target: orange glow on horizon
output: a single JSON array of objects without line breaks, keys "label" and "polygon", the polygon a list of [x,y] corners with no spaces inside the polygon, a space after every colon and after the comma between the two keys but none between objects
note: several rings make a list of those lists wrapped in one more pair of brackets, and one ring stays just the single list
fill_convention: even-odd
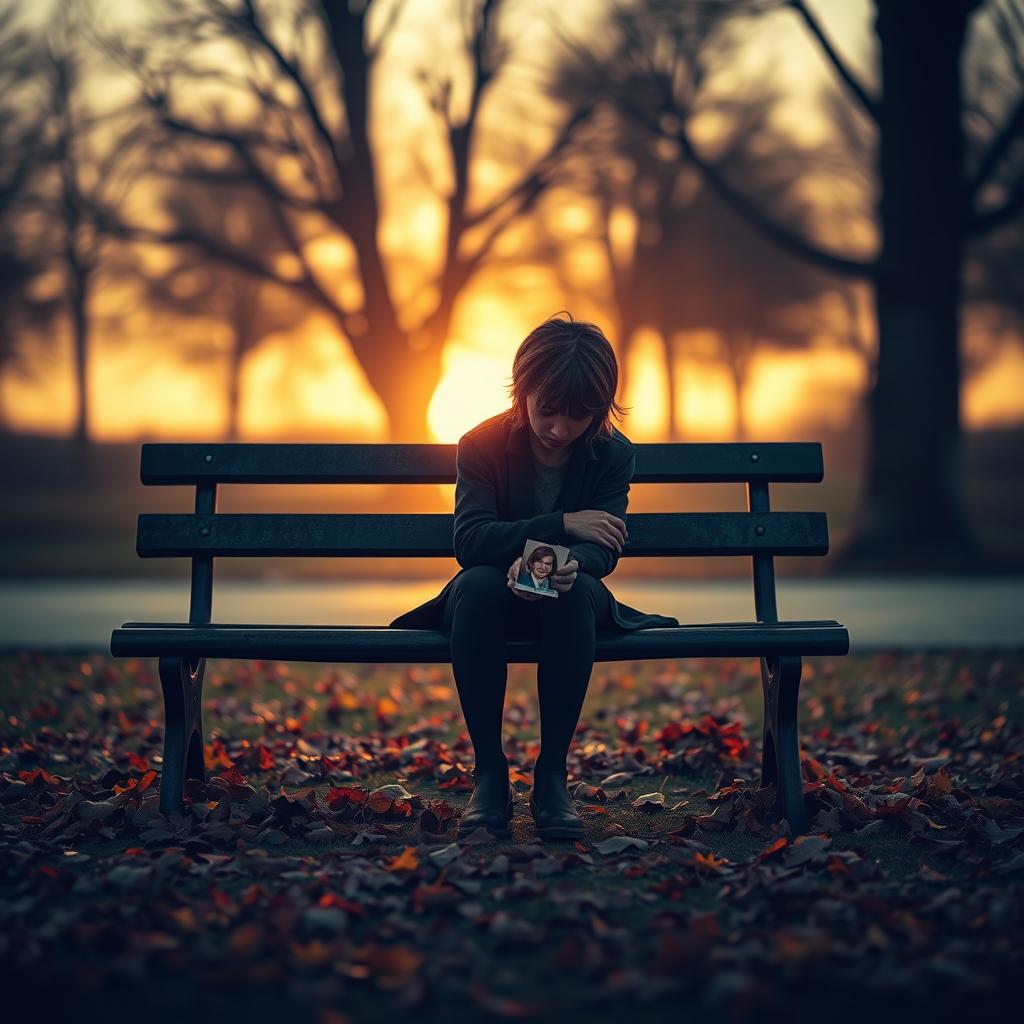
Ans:
[{"label": "orange glow on horizon", "polygon": [[[386,410],[367,387],[364,375],[345,341],[336,335],[327,320],[310,317],[299,334],[274,335],[247,357],[242,369],[240,427],[242,439],[267,440],[292,434],[340,440],[380,441],[387,436]],[[89,374],[92,436],[98,441],[223,437],[227,426],[226,387],[223,362],[215,356],[193,366],[176,361],[174,347],[154,338],[145,363],[137,350],[99,338]],[[532,313],[493,293],[476,292],[463,304],[428,413],[429,440],[453,444],[467,429],[507,407],[513,352],[535,321]],[[743,398],[748,435],[768,437],[795,427],[843,429],[866,386],[866,367],[854,352],[816,348],[801,352],[762,351],[754,356]],[[695,440],[731,440],[735,435],[735,398],[729,373],[721,363],[685,358],[675,365],[680,437]],[[70,347],[65,337],[54,356],[54,371],[31,382],[2,377],[2,405],[14,432],[66,435],[73,429],[75,398],[70,371]],[[1007,426],[1024,422],[1024,352],[1009,343],[964,387],[963,412],[965,430]],[[638,443],[667,437],[667,389],[663,350],[657,334],[640,332],[629,355],[628,393],[619,400],[631,408],[620,428]],[[218,339],[213,324],[205,336]]]}]

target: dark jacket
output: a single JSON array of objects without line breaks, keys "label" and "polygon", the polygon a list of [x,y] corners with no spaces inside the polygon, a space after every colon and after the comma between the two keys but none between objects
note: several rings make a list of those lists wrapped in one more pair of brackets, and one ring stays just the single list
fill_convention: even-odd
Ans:
[{"label": "dark jacket", "polygon": [[[554,511],[534,515],[533,475],[528,423],[512,428],[510,409],[480,423],[462,436],[457,445],[453,552],[461,569],[437,596],[392,620],[390,627],[443,630],[443,613],[450,588],[462,571],[478,565],[491,565],[505,572],[522,553],[527,539],[566,546],[579,564],[578,572],[586,572],[600,580],[615,569],[619,556],[615,549],[597,543],[580,541],[563,531],[563,511],[601,509],[625,520],[630,482],[635,468],[635,450],[631,442],[613,426],[613,436],[593,439],[588,449],[579,441],[574,443]],[[615,627],[625,631],[654,627],[679,627],[677,618],[637,610],[616,600],[610,591]]]}]

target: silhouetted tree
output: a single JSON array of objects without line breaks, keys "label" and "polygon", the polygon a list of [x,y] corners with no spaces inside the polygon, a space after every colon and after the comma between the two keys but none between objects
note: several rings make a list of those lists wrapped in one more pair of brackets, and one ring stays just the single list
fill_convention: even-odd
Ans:
[{"label": "silhouetted tree", "polygon": [[[439,125],[445,160],[434,194],[445,209],[439,266],[406,309],[398,300],[380,241],[381,209],[379,154],[371,144],[370,117],[374,70],[402,12],[403,4],[313,2],[304,0],[278,7],[252,0],[209,0],[186,9],[164,2],[162,16],[132,39],[107,39],[107,48],[135,77],[155,131],[156,170],[186,181],[254,184],[284,244],[275,251],[240,247],[189,226],[160,230],[133,221],[116,227],[126,237],[202,246],[209,256],[291,289],[329,314],[345,337],[389,415],[392,439],[419,440],[425,435],[427,406],[440,378],[442,354],[456,300],[505,230],[532,209],[586,111],[569,111],[539,157],[532,153],[517,162],[523,172],[497,195],[471,195],[471,168],[487,141],[481,117],[485,105],[498,104],[511,49],[498,24],[501,0],[471,0],[460,4],[461,50],[432,49],[417,73]],[[329,281],[307,251],[313,233],[332,238],[350,258],[344,273]],[[215,64],[204,47],[208,42],[219,47]],[[371,32],[370,15],[382,14]],[[536,138],[538,125],[530,123],[530,138]],[[237,58],[224,59],[227,45]],[[346,289],[339,277],[358,284]]]},{"label": "silhouetted tree", "polygon": [[45,356],[52,354],[49,346],[42,344],[48,336],[46,331],[56,310],[52,297],[35,288],[45,267],[39,242],[33,188],[34,179],[50,158],[42,136],[45,117],[44,63],[37,38],[17,22],[17,5],[11,0],[0,6],[0,430],[10,429],[9,417],[2,406],[3,378],[34,380]]},{"label": "silhouetted tree", "polygon": [[[634,336],[641,326],[653,327],[664,348],[671,434],[675,437],[679,421],[677,333],[712,330],[718,336],[717,357],[730,372],[736,399],[738,436],[743,436],[742,397],[753,356],[762,344],[795,348],[809,343],[806,335],[792,329],[792,309],[839,287],[834,277],[775,250],[709,188],[681,156],[677,142],[656,136],[631,110],[643,104],[652,120],[661,114],[664,90],[685,94],[696,116],[716,118],[724,138],[714,159],[720,173],[742,178],[762,206],[792,225],[810,225],[814,212],[796,187],[803,169],[836,156],[820,147],[805,153],[767,122],[776,97],[769,91],[735,100],[714,89],[711,69],[735,61],[738,39],[720,31],[725,21],[712,6],[673,16],[669,35],[663,21],[640,7],[613,12],[613,45],[598,64],[590,54],[564,64],[554,79],[554,94],[570,103],[595,95],[601,104],[587,127],[579,155],[572,161],[578,190],[592,197],[601,213],[595,235],[606,252],[623,366],[627,369]],[[634,224],[627,243],[612,237],[624,216]]]},{"label": "silhouetted tree", "polygon": [[[223,260],[212,259],[202,246],[172,246],[170,264],[158,271],[138,269],[142,297],[149,310],[172,320],[172,330],[186,320],[216,321],[222,326],[223,343],[208,336],[195,343],[175,342],[175,348],[185,363],[220,364],[225,374],[227,418],[226,440],[236,441],[240,439],[241,380],[244,361],[268,336],[300,326],[306,312],[295,293]],[[159,201],[162,215],[182,230],[196,235],[222,238],[241,249],[256,250],[274,245],[275,226],[260,217],[267,211],[253,187],[228,187],[218,184],[170,183]]]},{"label": "silhouetted tree", "polygon": [[[789,10],[800,18],[877,142],[872,169],[877,198],[878,253],[863,259],[810,238],[757,204],[743,184],[721,172],[693,135],[691,93],[677,88],[677,77],[653,77],[652,88],[661,89],[658,115],[651,116],[651,104],[614,90],[621,108],[660,137],[672,140],[722,199],[773,242],[819,268],[872,283],[878,334],[877,372],[868,397],[871,428],[866,484],[854,540],[838,563],[882,567],[914,558],[916,564],[977,566],[984,557],[968,525],[962,502],[960,403],[961,366],[959,340],[962,253],[965,242],[1007,223],[1024,209],[1024,181],[1017,144],[1024,119],[1020,48],[1023,20],[1019,0],[953,0],[935,5],[924,0],[875,0],[875,30],[881,74],[877,89],[863,84],[847,64],[803,0],[723,0],[719,3],[650,1],[616,9],[627,14],[642,9],[657,16],[666,27],[663,46],[672,46],[672,26],[687,13],[713,11],[717,17],[738,19]],[[1015,93],[1001,111],[1002,119],[966,159],[961,77],[968,27],[989,16],[1005,45]],[[618,74],[614,59],[603,63],[610,81]],[[577,47],[593,66],[603,66],[594,54]]]},{"label": "silhouetted tree", "polygon": [[36,39],[42,55],[41,135],[46,159],[35,166],[31,188],[33,209],[39,218],[40,257],[48,269],[60,275],[62,308],[70,323],[77,408],[73,440],[85,452],[90,441],[89,372],[92,343],[92,305],[99,288],[107,237],[103,229],[104,211],[121,205],[137,170],[131,159],[136,135],[130,110],[101,106],[87,98],[84,82],[95,70],[94,57],[86,38],[91,16],[86,4],[59,5]]}]

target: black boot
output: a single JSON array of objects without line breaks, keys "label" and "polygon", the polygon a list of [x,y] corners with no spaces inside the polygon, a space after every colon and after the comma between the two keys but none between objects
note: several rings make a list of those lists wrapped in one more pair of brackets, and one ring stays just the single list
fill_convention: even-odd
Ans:
[{"label": "black boot", "polygon": [[508,779],[507,768],[504,772],[492,771],[483,772],[477,771],[474,789],[466,809],[460,820],[458,828],[458,837],[462,838],[476,828],[483,826],[497,838],[509,838],[509,823],[513,815],[514,791]]},{"label": "black boot", "polygon": [[536,824],[537,835],[542,839],[561,840],[585,838],[585,832],[582,821],[566,788],[566,773],[534,769],[534,785],[530,795],[530,808]]}]

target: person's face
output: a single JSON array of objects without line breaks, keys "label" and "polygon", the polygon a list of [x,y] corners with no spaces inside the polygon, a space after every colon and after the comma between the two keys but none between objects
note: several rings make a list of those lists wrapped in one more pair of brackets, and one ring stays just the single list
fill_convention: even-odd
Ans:
[{"label": "person's face", "polygon": [[536,578],[541,579],[545,578],[551,574],[554,568],[552,556],[543,556],[533,562],[533,573]]},{"label": "person's face", "polygon": [[593,414],[580,418],[574,419],[556,410],[551,409],[538,403],[538,392],[533,392],[527,399],[527,408],[531,429],[544,447],[553,452],[563,450],[585,432],[593,420]]}]

